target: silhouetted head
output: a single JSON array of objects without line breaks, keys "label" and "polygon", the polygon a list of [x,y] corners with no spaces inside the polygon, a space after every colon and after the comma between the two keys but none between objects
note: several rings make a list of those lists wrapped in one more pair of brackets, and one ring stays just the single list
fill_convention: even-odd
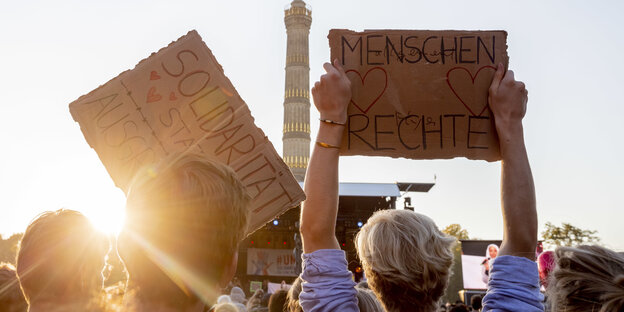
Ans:
[{"label": "silhouetted head", "polygon": [[142,169],[136,176],[128,192],[126,224],[119,237],[118,248],[120,256],[126,265],[129,276],[129,287],[133,289],[135,298],[138,302],[161,303],[169,307],[178,308],[197,304],[199,300],[210,304],[218,295],[218,286],[225,286],[235,272],[238,246],[247,229],[250,199],[244,187],[230,168],[199,155],[186,153],[172,155],[152,167]]},{"label": "silhouetted head", "polygon": [[17,272],[22,290],[26,299],[30,305],[49,302],[65,303],[90,301],[99,296],[102,289],[103,278],[101,273],[105,264],[105,258],[110,248],[109,240],[105,235],[95,230],[87,218],[77,211],[61,209],[61,210],[44,212],[31,222],[27,228],[19,245],[16,264]]}]

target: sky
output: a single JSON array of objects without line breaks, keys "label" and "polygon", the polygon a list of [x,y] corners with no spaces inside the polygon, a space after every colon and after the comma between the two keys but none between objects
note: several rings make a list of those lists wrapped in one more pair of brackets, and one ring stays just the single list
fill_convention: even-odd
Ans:
[{"label": "sky", "polygon": [[[14,1],[3,3],[0,12],[0,193],[0,234],[5,236],[22,231],[38,213],[63,207],[82,211],[102,228],[118,227],[123,217],[124,195],[113,183],[95,152],[90,148],[68,110],[68,104],[194,28],[198,31],[251,111],[258,124],[281,154],[282,118],[286,37],[283,14],[288,1],[71,1]],[[329,57],[327,34],[331,28],[364,29],[418,29],[507,30],[510,67],[515,71],[517,79],[525,82],[529,91],[528,111],[524,121],[525,138],[536,186],[540,233],[547,221],[556,224],[566,222],[585,229],[597,230],[603,245],[624,252],[621,228],[624,213],[622,188],[624,149],[620,135],[624,134],[622,90],[624,68],[623,1],[443,1],[377,1],[355,0],[327,1],[309,0],[313,19],[310,34],[310,79],[313,84],[323,72],[322,65]],[[343,157],[340,164],[340,180],[344,182],[436,182],[430,193],[409,193],[416,211],[430,215],[440,227],[457,222],[467,229],[471,238],[502,239],[502,221],[500,210],[500,164],[462,159],[420,161],[379,157]],[[318,113],[311,108],[312,138],[316,135]]]}]

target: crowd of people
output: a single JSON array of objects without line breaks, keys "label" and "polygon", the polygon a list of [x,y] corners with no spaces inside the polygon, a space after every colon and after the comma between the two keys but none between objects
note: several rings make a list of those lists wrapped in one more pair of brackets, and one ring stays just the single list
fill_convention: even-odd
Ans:
[{"label": "crowd of people", "polygon": [[[41,214],[27,227],[19,247],[15,268],[4,264],[0,269],[0,311],[200,311],[470,311],[624,311],[624,257],[616,252],[597,246],[562,247],[535,260],[537,236],[537,212],[533,180],[524,142],[522,120],[526,112],[527,92],[523,83],[515,80],[513,73],[499,65],[489,90],[489,105],[494,116],[502,158],[501,186],[503,230],[503,241],[495,259],[488,264],[487,293],[471,304],[442,305],[440,301],[447,287],[453,256],[451,249],[456,240],[442,233],[430,217],[408,210],[378,210],[362,227],[355,239],[357,252],[368,281],[356,285],[335,235],[335,227],[338,208],[338,171],[339,153],[351,92],[350,83],[340,63],[324,64],[326,72],[314,86],[312,94],[321,118],[317,139],[308,167],[304,186],[307,197],[301,208],[300,230],[303,244],[303,271],[289,290],[280,290],[270,295],[258,290],[248,300],[238,286],[225,295],[220,290],[232,280],[238,261],[238,246],[247,229],[250,198],[232,170],[225,166],[191,153],[175,154],[137,173],[127,194],[126,225],[117,238],[116,250],[125,267],[128,281],[116,287],[103,289],[103,273],[111,244],[107,238],[95,230],[84,216],[77,211],[61,210]],[[546,289],[545,297],[540,290],[541,285]]]}]

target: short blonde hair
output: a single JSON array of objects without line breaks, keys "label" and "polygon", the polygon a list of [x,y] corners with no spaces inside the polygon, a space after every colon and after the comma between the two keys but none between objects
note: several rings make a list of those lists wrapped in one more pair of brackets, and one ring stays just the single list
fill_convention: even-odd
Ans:
[{"label": "short blonde hair", "polygon": [[27,228],[19,245],[16,261],[17,273],[24,296],[29,303],[46,301],[53,302],[60,298],[75,300],[88,300],[99,297],[102,288],[103,278],[101,273],[105,265],[105,258],[110,248],[110,242],[105,235],[95,230],[87,218],[79,212],[71,210],[60,209],[56,211],[46,211],[33,220]]},{"label": "short blonde hair", "polygon": [[[195,303],[200,297],[204,301],[217,295],[204,293],[205,289],[213,289],[231,262],[247,230],[250,198],[242,184],[230,168],[198,154],[185,153],[170,155],[155,166],[142,169],[134,179],[128,194],[126,224],[120,235],[118,246],[119,253],[127,268],[130,285],[139,286],[135,294],[139,301],[152,302],[164,302],[174,306]],[[202,289],[194,288],[199,282]],[[194,293],[187,293],[186,286]]]},{"label": "short blonde hair", "polygon": [[577,248],[569,247],[560,247],[555,250],[556,265],[549,277],[549,286],[547,290],[548,300],[551,305],[551,310],[555,312],[562,311],[572,312],[589,311],[601,312],[620,311],[624,308],[624,256],[613,251],[599,246],[578,246]]},{"label": "short blonde hair", "polygon": [[440,298],[443,294],[448,283],[453,256],[451,249],[455,239],[442,234],[430,217],[407,210],[382,210],[374,213],[356,236],[357,251],[365,272],[370,288],[374,291],[386,310],[393,311],[408,309],[415,311],[434,311]]}]

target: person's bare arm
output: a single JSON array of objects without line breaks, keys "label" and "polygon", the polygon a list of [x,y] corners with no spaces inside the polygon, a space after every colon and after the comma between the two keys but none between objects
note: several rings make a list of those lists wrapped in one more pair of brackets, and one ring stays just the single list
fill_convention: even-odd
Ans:
[{"label": "person's bare arm", "polygon": [[537,241],[537,219],[535,189],[524,140],[522,120],[526,113],[527,93],[524,83],[515,80],[513,71],[504,72],[503,66],[499,64],[489,91],[489,104],[493,112],[500,143],[500,148],[502,159],[501,182],[502,209],[504,232],[499,255],[521,256],[534,260]]},{"label": "person's bare arm", "polygon": [[[325,147],[315,143],[307,170],[304,187],[307,199],[302,203],[300,228],[304,253],[310,253],[320,249],[340,249],[335,234],[335,228],[338,206],[338,175],[339,149],[330,146],[339,147],[341,143],[344,126],[320,121],[319,131],[316,140],[323,143]],[[320,114],[321,118],[344,124],[347,118],[346,110],[351,98],[350,82],[343,69],[338,62],[334,60],[334,65],[325,62],[324,67],[327,73],[321,76],[320,81],[316,82],[312,90],[314,103]]]}]

